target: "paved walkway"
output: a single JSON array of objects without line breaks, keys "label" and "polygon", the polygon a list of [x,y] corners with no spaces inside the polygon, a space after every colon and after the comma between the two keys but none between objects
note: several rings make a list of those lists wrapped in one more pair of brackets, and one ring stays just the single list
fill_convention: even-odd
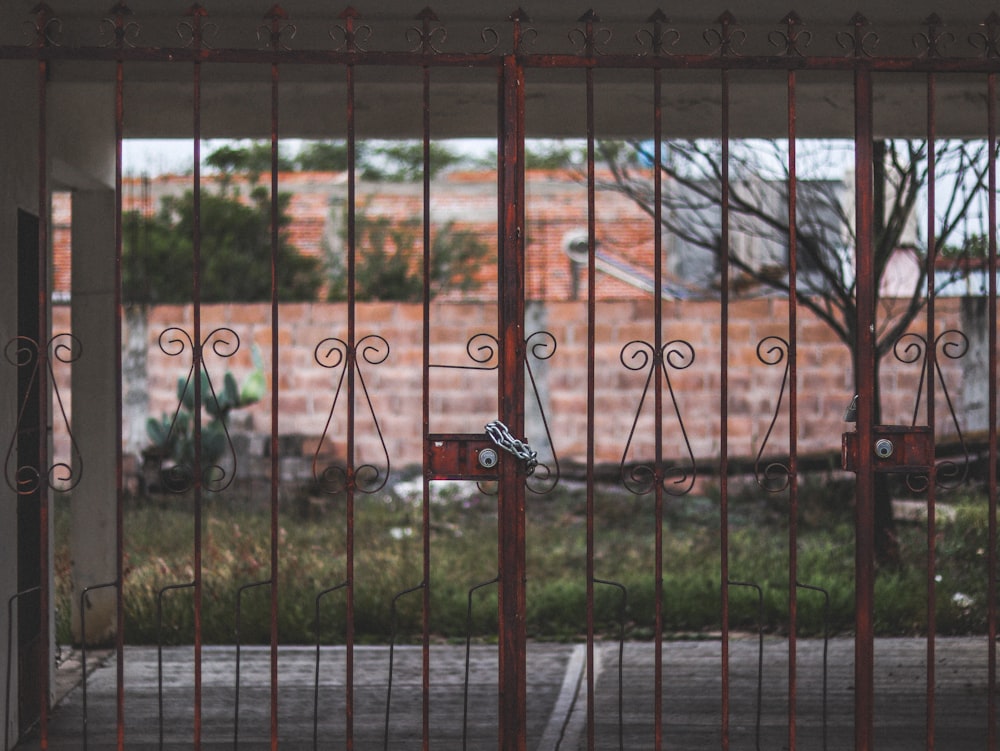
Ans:
[{"label": "paved walkway", "polygon": [[[432,646],[430,681],[431,747],[434,751],[496,749],[496,647],[473,646],[467,706],[464,693],[465,646]],[[421,745],[421,651],[413,647],[395,648],[390,711],[386,721],[390,654],[387,647],[356,648],[355,748],[362,751],[419,749]],[[236,739],[235,651],[230,647],[215,647],[204,650],[203,749],[268,749],[269,651],[261,648],[244,648],[241,662],[238,735]],[[731,641],[730,678],[730,749],[787,749],[787,641],[767,639],[760,664],[756,637]],[[586,747],[586,649],[581,645],[533,644],[529,653],[528,748],[537,751],[577,751]],[[158,716],[156,648],[126,649],[126,748],[141,751],[163,748],[172,751],[192,748],[191,648],[171,648],[164,651],[164,717],[162,746]],[[720,748],[720,642],[694,641],[664,644],[664,748],[698,751]],[[600,643],[595,650],[597,672],[595,710],[596,749],[653,749],[653,643],[626,643],[620,674],[618,644]],[[839,751],[853,748],[853,641],[836,639],[828,644],[824,691],[823,642],[800,639],[798,650],[798,702],[797,749]],[[936,655],[937,751],[986,749],[987,642],[984,638],[938,639]],[[876,748],[882,751],[925,749],[925,642],[918,639],[879,639],[876,649]],[[88,679],[87,743],[83,739],[83,693],[80,686],[70,692],[55,711],[51,726],[50,749],[115,749],[115,668],[108,659]],[[313,748],[315,648],[282,647],[279,659],[279,720],[281,747],[296,750]],[[321,653],[317,749],[343,749],[344,649],[331,646]],[[619,677],[624,691],[619,703]]]}]

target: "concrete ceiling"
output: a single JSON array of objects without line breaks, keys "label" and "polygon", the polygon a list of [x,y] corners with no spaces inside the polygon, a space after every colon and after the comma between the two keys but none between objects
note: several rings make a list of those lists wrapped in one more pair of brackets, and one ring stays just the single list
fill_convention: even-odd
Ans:
[{"label": "concrete ceiling", "polygon": [[[867,0],[850,6],[838,0],[803,0],[796,5],[784,0],[735,0],[706,3],[658,3],[647,0],[597,0],[589,4],[575,0],[525,0],[521,5],[533,22],[543,24],[572,22],[592,8],[604,23],[641,23],[659,7],[677,24],[709,25],[725,11],[730,11],[740,23],[752,26],[777,24],[792,9],[810,25],[833,27],[846,24],[855,11],[861,11],[877,28],[912,24],[918,26],[932,13],[938,13],[947,24],[957,27],[978,24],[997,6],[989,0],[964,0],[960,2],[937,0]],[[500,24],[519,4],[515,1],[505,3],[494,0],[438,0],[431,2],[404,0],[364,0],[338,3],[329,0],[286,0],[281,4],[292,19],[335,17],[350,4],[365,18],[374,21],[397,20],[410,21],[428,5],[443,22],[472,22],[484,25]],[[213,18],[260,19],[273,4],[268,0],[258,3],[241,0],[202,0],[202,4]],[[135,18],[180,17],[192,3],[185,0],[170,3],[163,0],[128,0]],[[104,17],[114,2],[110,0],[48,0],[57,15]],[[39,0],[18,0],[6,4],[14,16],[28,16]]]},{"label": "concrete ceiling", "polygon": [[[964,0],[941,8],[941,0],[869,0],[861,10],[869,20],[873,54],[916,56],[925,18],[937,10],[946,24],[946,54],[972,58],[981,52],[969,41],[993,9],[993,0]],[[188,137],[191,127],[190,65],[134,62],[126,67],[126,127],[128,136]],[[264,136],[269,129],[269,73],[266,65],[204,65],[203,134],[211,137]],[[317,138],[343,136],[345,104],[343,74],[328,67],[289,65],[281,69],[281,134]],[[432,74],[432,131],[435,136],[492,136],[496,129],[496,81],[492,69],[435,69]],[[357,117],[361,137],[410,137],[420,134],[420,70],[381,67],[359,69]],[[727,5],[669,3],[662,7],[680,33],[674,52],[695,54],[712,51],[704,33],[727,8],[746,33],[743,54],[775,54],[768,37],[790,10],[786,0],[735,0]],[[526,79],[529,136],[580,136],[584,131],[583,72],[530,70]],[[664,73],[665,130],[672,135],[705,135],[719,132],[718,72],[680,70]],[[601,136],[644,136],[650,125],[650,77],[648,71],[597,71],[597,128]],[[799,77],[799,124],[803,136],[849,136],[853,129],[851,73],[802,72]],[[784,73],[734,73],[731,104],[733,134],[750,136],[781,135],[786,127]],[[448,34],[436,37],[436,44],[446,52],[483,51],[482,28],[496,30],[501,51],[509,47],[511,8],[492,1],[442,0],[431,5]],[[882,74],[875,83],[876,127],[883,134],[920,135],[924,126],[924,75]],[[972,136],[983,132],[984,76],[941,76],[938,85],[939,133]],[[368,47],[381,50],[407,50],[414,45],[409,31],[424,5],[402,0],[359,1],[353,4],[372,32]],[[340,43],[334,30],[344,5],[325,0],[287,0],[283,5],[296,34],[287,40],[294,49],[332,48]],[[567,53],[575,50],[570,33],[587,7],[567,0],[538,0],[523,5],[537,34],[531,51]],[[217,31],[211,46],[260,48],[256,34],[268,5],[238,0],[204,0]],[[803,2],[796,10],[812,34],[807,54],[845,56],[837,35],[849,31],[854,8],[835,1]],[[108,42],[100,27],[112,0],[48,0],[62,22],[60,43],[66,46],[94,46]],[[636,31],[657,7],[644,0],[605,0],[593,3],[611,52],[637,52]],[[137,44],[179,48],[178,23],[184,20],[185,1],[131,0],[132,17],[141,29]],[[80,96],[80,84],[107,86],[113,72],[108,64],[67,62],[52,66],[53,91],[70,98]],[[11,45],[25,27],[8,23],[0,29],[0,40]],[[14,17],[27,18],[38,0],[15,0]]]}]

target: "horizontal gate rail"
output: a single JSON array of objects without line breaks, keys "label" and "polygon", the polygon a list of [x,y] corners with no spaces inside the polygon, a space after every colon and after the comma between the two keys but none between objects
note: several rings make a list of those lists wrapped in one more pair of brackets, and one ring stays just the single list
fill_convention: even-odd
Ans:
[{"label": "horizontal gate rail", "polygon": [[[785,72],[791,70],[805,72],[817,71],[850,72],[861,66],[876,72],[899,73],[995,73],[1000,66],[1000,57],[951,57],[947,58],[826,56],[820,57],[757,56],[723,57],[716,55],[678,55],[662,57],[611,54],[591,59],[578,55],[553,55],[531,54],[517,56],[518,63],[528,69],[620,69],[678,71],[710,71],[717,70]],[[495,67],[502,56],[496,53],[436,53],[430,56],[405,53],[372,51],[349,53],[320,50],[267,52],[234,48],[213,50],[197,53],[188,48],[128,48],[119,53],[112,49],[80,47],[53,47],[33,48],[0,44],[0,59],[53,62],[76,61],[142,63],[259,64],[376,67]]]},{"label": "horizontal gate rail", "polygon": [[[543,40],[537,32],[528,41],[528,17],[515,14],[508,22],[524,24],[524,32],[510,49],[502,44],[500,30],[487,26],[480,35],[489,42],[483,50],[447,51],[423,42],[412,51],[380,50],[334,43],[335,48],[294,49],[285,35],[280,45],[263,47],[151,46],[141,44],[142,23],[132,18],[126,4],[120,4],[117,17],[91,26],[101,32],[109,21],[115,29],[116,44],[61,45],[58,40],[64,21],[47,6],[40,5],[37,18],[44,45],[0,44],[0,59],[56,61],[81,60],[116,62],[223,63],[406,67],[451,66],[467,67],[492,66],[505,55],[513,54],[524,68],[656,69],[661,70],[850,71],[860,65],[873,71],[922,73],[994,73],[1000,65],[1000,17],[989,15],[960,44],[952,36],[950,45],[942,43],[944,24],[934,15],[908,33],[916,51],[913,55],[875,54],[879,36],[862,15],[846,19],[840,31],[828,23],[814,30],[794,13],[776,22],[771,31],[753,30],[774,50],[770,55],[744,50],[751,38],[728,13],[702,34],[681,35],[660,12],[632,29],[638,31],[631,51],[612,50],[604,34],[596,35],[592,55],[582,48],[574,53],[532,52]],[[841,51],[834,54],[807,54],[807,48],[822,41],[834,42]],[[682,43],[695,36],[706,50],[682,50]],[[330,25],[331,36],[345,36],[346,22]],[[431,31],[448,29],[434,18],[433,30],[423,18],[425,39]],[[283,10],[274,5],[288,29],[296,29]],[[168,22],[146,21],[150,27],[167,29]],[[360,29],[361,17],[352,11],[349,15]],[[944,54],[962,46],[968,54]],[[597,16],[586,16],[591,26],[598,22]],[[410,33],[419,31],[413,26],[404,37],[412,43]],[[582,38],[580,26],[569,26]],[[821,41],[819,30],[829,37]]]}]

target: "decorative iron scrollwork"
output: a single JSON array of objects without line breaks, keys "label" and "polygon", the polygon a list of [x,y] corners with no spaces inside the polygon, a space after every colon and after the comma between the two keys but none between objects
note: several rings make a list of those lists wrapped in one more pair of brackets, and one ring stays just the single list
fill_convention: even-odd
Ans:
[{"label": "decorative iron scrollwork", "polygon": [[185,44],[189,48],[197,50],[212,49],[205,39],[210,37],[214,38],[219,33],[218,25],[204,20],[208,15],[207,9],[195,2],[186,14],[193,20],[178,22],[176,29],[177,35]]},{"label": "decorative iron scrollwork", "polygon": [[933,14],[924,21],[928,27],[927,32],[915,34],[913,38],[913,44],[915,48],[922,49],[919,56],[923,58],[937,58],[941,57],[944,45],[955,42],[955,34],[939,31],[943,21],[937,14]]},{"label": "decorative iron scrollwork", "polygon": [[121,49],[125,47],[135,47],[141,32],[141,27],[138,22],[125,20],[132,16],[132,12],[125,2],[119,2],[109,11],[110,15],[101,21],[101,35],[110,35],[110,40],[103,46]]},{"label": "decorative iron scrollwork", "polygon": [[56,37],[62,30],[62,21],[54,13],[51,7],[44,1],[35,6],[32,12],[35,16],[34,21],[25,22],[30,38],[26,46],[45,47],[56,47],[60,46]]},{"label": "decorative iron scrollwork", "polygon": [[[316,363],[322,367],[339,372],[333,398],[326,422],[313,458],[313,477],[323,492],[334,494],[351,489],[367,494],[375,493],[383,488],[388,480],[390,461],[386,444],[365,378],[362,363],[374,366],[385,362],[390,353],[389,344],[382,336],[370,334],[357,341],[352,349],[343,339],[330,337],[321,341],[315,348],[314,357]],[[346,466],[334,463],[321,466],[326,445],[330,442],[330,436],[339,399],[350,367],[354,369],[384,457],[384,471],[375,465],[368,463],[356,466],[350,474]]]},{"label": "decorative iron scrollwork", "polygon": [[657,57],[673,54],[668,51],[668,47],[676,46],[680,40],[680,34],[676,28],[665,28],[665,25],[670,23],[669,19],[661,10],[657,10],[648,18],[646,24],[653,26],[652,30],[643,27],[635,33],[634,37],[640,49],[640,55],[646,55],[651,54]]},{"label": "decorative iron scrollwork", "polygon": [[432,28],[431,24],[439,21],[438,16],[429,8],[425,8],[415,19],[421,21],[421,27],[409,27],[405,34],[407,42],[412,45],[411,52],[420,52],[427,55],[434,54],[441,54],[443,45],[447,40],[447,31],[444,26],[438,25]]},{"label": "decorative iron scrollwork", "polygon": [[466,350],[468,357],[477,365],[453,364],[430,364],[431,368],[471,370],[497,370],[499,366],[499,342],[496,336],[484,332],[480,332],[470,337],[466,344]]},{"label": "decorative iron scrollwork", "polygon": [[[941,367],[939,358],[943,357],[950,360],[957,360],[965,357],[969,348],[969,340],[963,332],[955,329],[947,329],[934,338],[933,344],[935,356],[934,369],[939,386],[964,459],[961,463],[950,459],[939,462],[936,469],[937,485],[944,489],[953,489],[964,483],[969,471],[970,454],[948,387],[947,380]],[[905,364],[920,363],[921,367],[911,424],[916,426],[927,375],[927,358],[929,354],[926,338],[921,334],[910,332],[900,337],[894,344],[893,353],[898,361]],[[907,485],[915,492],[926,490],[928,481],[926,476],[907,476]]]},{"label": "decorative iron scrollwork", "polygon": [[875,32],[866,32],[865,29],[870,25],[868,19],[860,13],[855,13],[849,21],[854,30],[853,32],[838,32],[836,39],[839,46],[847,51],[848,55],[858,59],[872,57],[874,49],[880,40]]},{"label": "decorative iron scrollwork", "polygon": [[726,11],[718,19],[719,29],[712,28],[706,29],[703,33],[703,38],[708,45],[713,48],[713,53],[722,58],[739,56],[739,50],[747,40],[747,35],[745,31],[736,25],[736,20],[732,13]]},{"label": "decorative iron scrollwork", "polygon": [[555,354],[557,347],[557,340],[549,331],[536,331],[525,340],[528,357],[525,358],[525,367],[545,433],[547,443],[551,452],[551,465],[546,461],[538,461],[533,473],[527,478],[526,488],[533,493],[540,495],[550,492],[558,485],[560,477],[560,466],[548,421],[532,364],[532,359],[545,362]]},{"label": "decorative iron scrollwork", "polygon": [[768,427],[756,456],[754,468],[755,479],[759,487],[769,492],[780,492],[789,486],[791,475],[790,467],[786,464],[778,461],[771,461],[762,470],[761,465],[765,450],[774,430],[781,408],[788,382],[790,368],[789,343],[784,338],[776,336],[767,336],[758,343],[756,351],[758,360],[765,365],[774,366],[784,364],[784,371],[776,405]]},{"label": "decorative iron scrollwork", "polygon": [[364,24],[359,25],[356,23],[361,16],[354,8],[350,7],[339,15],[343,23],[330,30],[329,35],[332,40],[338,44],[338,51],[344,51],[350,53],[367,52],[366,44],[372,35],[372,29],[370,25]]},{"label": "decorative iron scrollwork", "polygon": [[606,28],[596,29],[595,24],[600,22],[600,17],[591,9],[579,19],[580,23],[584,24],[584,28],[575,27],[569,31],[568,36],[571,43],[576,47],[577,53],[586,57],[594,57],[603,53],[603,49],[610,43],[613,35],[611,29]]},{"label": "decorative iron scrollwork", "polygon": [[[684,340],[671,340],[658,349],[650,343],[640,340],[634,340],[625,344],[620,353],[620,361],[625,368],[632,371],[648,371],[621,460],[621,475],[624,486],[635,495],[644,495],[652,491],[659,481],[665,493],[672,496],[683,496],[693,488],[697,470],[695,458],[670,376],[670,369],[680,371],[689,368],[695,362],[695,351],[692,345]],[[643,410],[654,376],[663,378],[689,466],[664,467],[647,463],[629,466],[627,461]]]},{"label": "decorative iron scrollwork", "polygon": [[[5,357],[17,369],[26,369],[28,376],[23,382],[26,386],[22,400],[18,407],[18,414],[5,459],[5,477],[7,485],[18,495],[30,495],[40,490],[44,482],[52,490],[70,490],[79,483],[83,469],[83,459],[69,420],[55,374],[53,363],[71,364],[82,356],[82,347],[78,338],[68,333],[61,333],[52,337],[43,349],[36,340],[25,337],[15,337],[5,346]],[[44,365],[52,395],[53,415],[61,420],[69,439],[71,456],[70,461],[57,461],[45,468],[24,464],[18,465],[17,449],[18,439],[26,435],[39,436],[40,426],[25,424],[32,393],[38,386],[40,368]]]},{"label": "decorative iron scrollwork", "polygon": [[291,47],[283,39],[293,40],[297,34],[297,27],[293,24],[284,22],[288,20],[289,15],[281,6],[276,4],[268,12],[264,18],[270,23],[259,26],[257,30],[257,38],[266,44],[266,48],[276,52],[281,51],[290,51]]},{"label": "decorative iron scrollwork", "polygon": [[[236,472],[237,455],[224,414],[219,394],[204,359],[205,352],[210,351],[219,358],[229,359],[239,351],[241,341],[235,331],[227,327],[219,327],[209,332],[197,347],[188,332],[178,327],[170,327],[161,332],[158,341],[160,350],[169,357],[179,357],[190,350],[191,362],[186,375],[178,383],[178,402],[164,434],[163,445],[168,446],[184,439],[185,434],[190,434],[191,446],[175,455],[160,457],[160,476],[165,490],[172,493],[183,493],[193,488],[199,479],[201,488],[211,492],[221,492],[231,485]],[[211,440],[220,443],[219,447],[209,451],[203,443],[201,457],[195,452],[193,440],[197,435],[196,427],[188,422],[194,414],[203,410],[215,418],[213,424],[218,424],[221,433],[211,432]],[[222,456],[228,456],[233,472],[228,472],[220,462]],[[200,440],[204,442],[209,434],[202,428]],[[200,393],[201,404],[196,398],[196,391]],[[196,388],[195,377],[200,380]]]},{"label": "decorative iron scrollwork", "polygon": [[995,59],[1000,57],[1000,16],[994,10],[981,24],[983,31],[975,32],[969,35],[969,43],[974,47],[982,50],[982,57],[989,59]]},{"label": "decorative iron scrollwork", "polygon": [[788,57],[802,57],[804,48],[809,46],[812,40],[812,32],[801,28],[803,24],[802,20],[796,13],[792,12],[787,15],[781,21],[786,27],[785,31],[774,30],[769,33],[768,40],[773,46],[781,49],[781,54]]}]

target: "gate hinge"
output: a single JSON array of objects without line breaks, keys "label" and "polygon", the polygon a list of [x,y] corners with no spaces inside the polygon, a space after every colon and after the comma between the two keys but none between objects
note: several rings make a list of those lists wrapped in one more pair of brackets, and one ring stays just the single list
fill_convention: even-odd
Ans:
[{"label": "gate hinge", "polygon": [[[929,426],[913,426],[881,425],[872,428],[872,439],[873,469],[877,472],[887,472],[904,473],[929,471],[934,462],[934,452],[933,437]],[[842,468],[848,471],[857,472],[859,448],[858,432],[853,431],[842,434]]]}]

